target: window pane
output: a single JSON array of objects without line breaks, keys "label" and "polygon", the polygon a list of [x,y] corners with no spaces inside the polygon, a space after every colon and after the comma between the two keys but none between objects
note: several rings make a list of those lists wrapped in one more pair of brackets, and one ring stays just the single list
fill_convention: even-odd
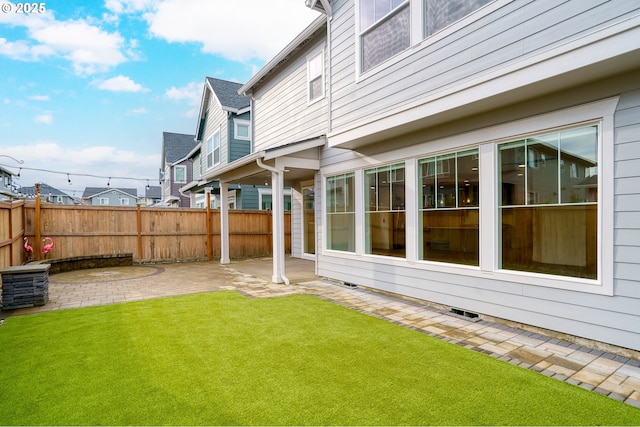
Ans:
[{"label": "window pane", "polygon": [[322,88],[322,79],[323,78],[319,77],[310,82],[309,91],[310,89],[309,95],[309,99],[312,100],[317,99],[317,98],[322,96],[323,93]]},{"label": "window pane", "polygon": [[527,139],[527,184],[528,204],[554,204],[558,203],[558,133],[539,136]]},{"label": "window pane", "polygon": [[520,205],[525,205],[525,171],[526,167],[525,162],[525,141],[518,141],[501,145],[499,151],[500,179],[501,184],[499,188],[501,195],[501,206]]},{"label": "window pane", "polygon": [[449,155],[445,156],[440,156],[436,157],[436,175],[437,185],[436,192],[437,208],[456,207],[456,162],[455,155]]},{"label": "window pane", "polygon": [[405,257],[405,201],[404,164],[396,164],[366,171],[367,196],[365,201],[367,208],[365,216],[367,238],[366,243],[366,253],[401,257]]},{"label": "window pane", "polygon": [[596,279],[597,275],[597,205],[577,205],[501,208],[502,242],[502,268],[521,271]]},{"label": "window pane", "polygon": [[409,6],[404,6],[400,11],[391,16],[385,21],[378,26],[362,36],[362,70],[366,71],[402,51],[410,46],[410,21]]},{"label": "window pane", "polygon": [[459,20],[493,0],[426,0],[426,37]]},{"label": "window pane", "polygon": [[597,131],[597,126],[582,128],[560,132],[560,157],[565,166],[561,171],[561,186],[562,203],[574,203],[593,202],[597,201],[598,176],[597,147],[598,136]]},{"label": "window pane", "polygon": [[248,138],[249,136],[249,126],[241,124],[238,124],[237,127],[237,136],[239,137]]},{"label": "window pane", "polygon": [[421,259],[425,260],[472,265],[479,265],[479,209],[439,209],[422,212],[421,219],[423,233],[423,253]]},{"label": "window pane", "polygon": [[355,199],[354,186],[355,177],[353,173],[327,178],[327,249],[355,252]]},{"label": "window pane", "polygon": [[459,153],[457,159],[458,202],[458,207],[475,207],[479,206],[479,163],[478,149],[471,152]]},{"label": "window pane", "polygon": [[436,182],[435,177],[435,158],[420,161],[421,187],[421,207],[424,209],[435,208],[435,186]]}]

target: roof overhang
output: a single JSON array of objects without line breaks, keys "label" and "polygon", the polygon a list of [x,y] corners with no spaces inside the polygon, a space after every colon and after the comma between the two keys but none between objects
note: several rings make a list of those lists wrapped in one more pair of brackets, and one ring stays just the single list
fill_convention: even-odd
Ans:
[{"label": "roof overhang", "polygon": [[362,147],[414,132],[459,120],[491,110],[495,110],[563,90],[640,69],[640,16],[636,16],[618,25],[588,34],[575,41],[551,48],[521,61],[511,63],[500,68],[444,88],[425,97],[380,114],[372,114],[341,128],[336,129],[328,135],[329,147],[357,150]]},{"label": "roof overhang", "polygon": [[223,182],[250,185],[271,185],[271,172],[259,166],[258,160],[271,167],[284,171],[285,185],[289,186],[302,180],[312,179],[315,174],[320,168],[320,148],[326,144],[326,137],[322,135],[317,137],[263,150],[250,154],[224,166],[211,171],[203,175],[203,180],[208,182],[216,180]]},{"label": "roof overhang", "polygon": [[253,88],[276,71],[279,67],[308,43],[326,24],[326,16],[320,15],[304,30],[291,42],[259,71],[244,85],[238,91],[238,93],[245,96],[253,92]]}]

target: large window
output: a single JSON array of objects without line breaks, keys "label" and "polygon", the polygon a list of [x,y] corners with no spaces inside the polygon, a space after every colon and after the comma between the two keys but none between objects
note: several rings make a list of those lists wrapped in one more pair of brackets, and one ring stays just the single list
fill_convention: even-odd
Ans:
[{"label": "large window", "polygon": [[362,71],[364,72],[402,51],[410,46],[410,15],[409,0],[360,0],[359,7],[359,15]]},{"label": "large window", "polygon": [[421,242],[419,258],[425,260],[475,265],[479,265],[479,172],[478,149],[427,158],[419,161],[419,218]]},{"label": "large window", "polygon": [[543,134],[505,143],[499,146],[499,173],[501,241],[501,268],[506,269],[596,279],[597,275],[598,185],[598,124]]},{"label": "large window", "polygon": [[308,96],[308,101],[311,102],[319,99],[324,96],[324,56],[322,51],[308,58],[307,63]]},{"label": "large window", "polygon": [[220,163],[220,131],[216,130],[207,140],[207,168],[210,168]]},{"label": "large window", "polygon": [[404,162],[392,165],[371,169],[365,171],[365,220],[366,242],[365,253],[370,254],[385,255],[399,257],[406,257],[405,246],[405,169]]},{"label": "large window", "polygon": [[327,249],[355,252],[355,182],[354,173],[348,173],[327,178],[326,184],[327,224],[326,229],[327,237]]},{"label": "large window", "polygon": [[466,16],[493,0],[424,0],[424,13],[425,17],[424,24],[424,36],[427,37],[435,33]]}]

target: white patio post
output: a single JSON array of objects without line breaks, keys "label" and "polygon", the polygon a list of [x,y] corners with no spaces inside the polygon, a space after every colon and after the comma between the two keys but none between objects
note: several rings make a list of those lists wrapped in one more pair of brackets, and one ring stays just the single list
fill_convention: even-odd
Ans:
[{"label": "white patio post", "polygon": [[229,249],[229,223],[228,218],[229,214],[228,199],[228,183],[226,182],[220,181],[220,228],[221,250],[220,264],[230,264]]}]

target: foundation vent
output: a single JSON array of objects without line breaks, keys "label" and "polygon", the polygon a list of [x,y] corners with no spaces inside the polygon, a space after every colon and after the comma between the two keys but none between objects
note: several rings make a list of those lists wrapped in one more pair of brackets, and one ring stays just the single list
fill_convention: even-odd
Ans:
[{"label": "foundation vent", "polygon": [[463,310],[455,308],[451,308],[450,312],[456,315],[461,316],[468,318],[472,320],[480,320],[479,315],[476,313],[470,312]]}]

